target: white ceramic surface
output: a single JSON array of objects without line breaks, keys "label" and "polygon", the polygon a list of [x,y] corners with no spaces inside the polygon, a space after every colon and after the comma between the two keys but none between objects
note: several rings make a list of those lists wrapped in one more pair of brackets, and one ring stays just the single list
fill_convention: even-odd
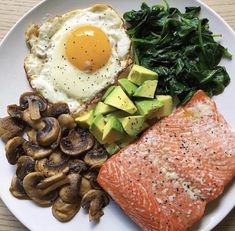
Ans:
[{"label": "white ceramic surface", "polygon": [[[0,116],[6,116],[6,108],[8,104],[17,103],[20,95],[25,91],[30,90],[23,68],[23,61],[28,51],[24,41],[24,32],[27,26],[33,22],[41,22],[49,17],[55,16],[74,9],[87,7],[95,3],[102,2],[110,4],[121,14],[127,10],[138,9],[141,4],[142,0],[72,0],[47,0],[37,6],[21,19],[9,33],[0,46]],[[53,218],[50,208],[40,208],[30,201],[22,201],[14,198],[9,192],[9,187],[15,168],[7,163],[4,153],[4,146],[2,142],[0,144],[0,195],[2,199],[8,207],[19,220],[31,230],[36,231],[49,231],[53,230],[60,231],[71,231],[75,230],[88,231],[137,231],[139,229],[118,207],[115,203],[111,203],[105,210],[105,214],[99,224],[89,223],[88,218],[82,209],[70,223],[62,224]],[[211,203],[208,207],[205,215],[199,224],[197,224],[192,230],[209,231],[224,218],[235,205],[235,182],[228,187],[223,195],[217,200]],[[205,5],[197,0],[169,0],[170,5],[183,9],[186,6],[202,6],[202,11],[201,15],[210,19],[210,24],[213,31],[217,34],[223,34],[222,44],[229,48],[230,52],[235,54],[235,35],[232,29],[225,23],[223,19]],[[219,109],[234,129],[235,127],[235,109],[234,105],[235,95],[235,81],[232,76],[235,76],[235,58],[233,61],[223,60],[221,64],[225,65],[231,77],[232,81],[230,85],[223,94],[215,98]],[[151,5],[162,2],[157,0],[145,1]]]}]

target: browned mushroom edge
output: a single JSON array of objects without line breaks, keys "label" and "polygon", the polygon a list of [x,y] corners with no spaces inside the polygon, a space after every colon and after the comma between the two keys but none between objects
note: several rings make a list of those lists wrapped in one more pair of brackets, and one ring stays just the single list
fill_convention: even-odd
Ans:
[{"label": "browned mushroom edge", "polygon": [[[22,94],[19,101],[19,105],[15,104],[9,105],[7,108],[8,117],[0,118],[0,136],[6,144],[6,156],[9,163],[16,166],[16,172],[12,179],[11,185],[9,190],[13,196],[19,199],[30,199],[40,206],[45,207],[52,206],[52,212],[55,218],[62,222],[66,222],[72,219],[77,213],[82,205],[89,213],[89,217],[91,221],[95,220],[98,221],[103,214],[103,207],[108,204],[107,194],[101,189],[96,180],[99,169],[103,163],[107,160],[108,156],[103,146],[98,143],[88,131],[78,127],[70,113],[68,105],[64,103],[51,104],[46,101],[43,96],[35,92],[27,92]],[[25,132],[28,136],[23,136]]]},{"label": "browned mushroom edge", "polygon": [[61,151],[57,150],[59,151],[55,151],[47,158],[46,158],[39,160],[36,161],[36,165],[35,167],[36,171],[42,172],[45,175],[43,176],[49,177],[57,174],[58,173],[62,173],[67,174],[69,171],[69,163],[68,165],[69,160],[69,156],[68,156],[64,154]]},{"label": "browned mushroom edge", "polygon": [[86,130],[80,129],[72,129],[67,136],[62,138],[60,142],[60,149],[65,153],[68,155],[75,156],[82,154],[92,148],[94,144],[94,139],[92,135]]},{"label": "browned mushroom edge", "polygon": [[6,144],[5,149],[6,153],[6,157],[9,163],[13,165],[15,165],[20,157],[20,156],[24,155],[23,143],[24,144],[26,142],[25,139],[19,136],[17,136],[9,140]]},{"label": "browned mushroom edge", "polygon": [[26,176],[30,173],[35,171],[35,161],[32,157],[28,156],[22,156],[18,159],[17,164],[16,171],[16,175],[19,179],[23,180],[25,176]]},{"label": "browned mushroom edge", "polygon": [[104,213],[103,214],[103,209],[109,202],[109,198],[107,194],[101,190],[90,190],[84,195],[81,202],[81,206],[85,209],[89,211],[89,220],[92,221],[96,220],[95,221],[99,220]]},{"label": "browned mushroom edge", "polygon": [[37,130],[37,140],[38,144],[44,147],[47,147],[52,145],[56,142],[59,137],[60,139],[61,129],[61,128],[57,119],[52,117],[44,117],[46,118],[42,118],[42,120],[43,126]]},{"label": "browned mushroom edge", "polygon": [[65,175],[63,178],[59,175],[60,176],[54,176],[53,179],[49,178],[45,178],[43,174],[38,172],[34,172],[29,174],[24,178],[23,183],[23,187],[26,193],[29,197],[32,200],[42,207],[46,207],[51,206],[58,196],[58,191],[57,193],[56,189],[65,184],[69,182],[65,181]]},{"label": "browned mushroom edge", "polygon": [[27,92],[23,94],[22,94],[19,101],[20,106],[23,110],[27,109],[29,110],[30,118],[34,121],[36,121],[40,119],[41,117],[41,112],[43,112],[47,110],[47,103],[44,97],[43,97],[39,94],[35,92]]},{"label": "browned mushroom edge", "polygon": [[62,222],[67,222],[69,221],[76,215],[80,208],[80,200],[79,200],[74,203],[68,203],[64,201],[59,197],[55,202],[52,207],[52,213],[54,217],[58,220]]},{"label": "browned mushroom edge", "polygon": [[9,140],[15,137],[16,136],[21,135],[25,127],[25,124],[20,122],[21,121],[17,120],[14,118],[7,116],[8,117],[0,118],[0,137],[5,143]]}]

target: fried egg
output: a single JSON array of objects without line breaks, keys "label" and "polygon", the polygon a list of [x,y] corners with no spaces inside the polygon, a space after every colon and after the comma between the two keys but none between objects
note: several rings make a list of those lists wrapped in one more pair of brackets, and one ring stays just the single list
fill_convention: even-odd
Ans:
[{"label": "fried egg", "polygon": [[130,63],[130,49],[131,43],[124,27],[122,19],[118,15],[110,6],[99,4],[86,9],[72,11],[47,21],[40,26],[34,24],[29,27],[26,32],[26,40],[30,48],[30,52],[27,56],[24,63],[25,68],[28,79],[32,88],[39,92],[52,103],[60,102],[64,102],[68,104],[71,112],[79,112],[96,97],[98,97],[99,93],[110,85],[115,83],[119,75]]}]

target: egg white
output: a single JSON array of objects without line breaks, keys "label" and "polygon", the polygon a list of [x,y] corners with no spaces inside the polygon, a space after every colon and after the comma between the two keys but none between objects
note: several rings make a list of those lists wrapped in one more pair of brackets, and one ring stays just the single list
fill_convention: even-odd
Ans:
[{"label": "egg white", "polygon": [[[112,8],[106,5],[95,5],[93,7],[81,10],[76,10],[54,18],[44,23],[39,27],[36,25],[30,27],[26,34],[26,39],[31,48],[31,53],[25,58],[25,69],[31,86],[42,94],[52,103],[61,102],[67,102],[72,112],[77,112],[83,109],[86,104],[96,97],[99,92],[115,82],[118,75],[129,63],[130,46],[131,42],[124,29],[122,20]],[[91,25],[100,28],[107,36],[112,45],[112,54],[105,66],[94,72],[85,72],[80,70],[71,64],[66,58],[64,46],[68,33],[75,28],[85,25]]]}]

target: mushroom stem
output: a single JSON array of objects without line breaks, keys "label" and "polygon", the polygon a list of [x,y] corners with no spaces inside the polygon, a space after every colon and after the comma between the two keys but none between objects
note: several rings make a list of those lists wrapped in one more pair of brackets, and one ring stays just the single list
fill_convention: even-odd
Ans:
[{"label": "mushroom stem", "polygon": [[[52,186],[53,185],[58,182],[67,178],[67,176],[62,173],[59,173],[55,175],[50,177],[46,178],[39,183],[38,183],[37,187],[40,189],[45,189]],[[69,182],[68,179],[67,181]]]},{"label": "mushroom stem", "polygon": [[109,202],[109,199],[105,192],[100,190],[89,190],[83,197],[81,203],[81,205],[84,209],[89,210],[89,217],[90,221],[97,220],[99,220],[102,215],[104,214],[102,210]]},{"label": "mushroom stem", "polygon": [[41,120],[37,121],[35,121],[31,118],[31,114],[29,109],[27,109],[23,111],[22,116],[22,120],[25,122],[31,127],[35,129],[41,129],[44,125]]},{"label": "mushroom stem", "polygon": [[[42,206],[51,206],[58,196],[58,193],[56,189],[62,185],[65,184],[64,179],[61,180],[61,176],[58,176],[58,180],[55,176],[52,180],[51,178],[51,183],[50,187],[46,189],[42,189],[38,188],[38,185],[45,180],[45,178],[43,174],[38,172],[32,172],[34,173],[30,173],[24,178],[23,182],[23,186],[27,194],[31,199],[37,203]],[[56,184],[53,187],[52,184]],[[57,182],[62,181],[59,183]]]},{"label": "mushroom stem", "polygon": [[37,140],[39,144],[40,145],[46,147],[44,146],[49,146],[56,142],[61,133],[61,128],[58,121],[55,118],[51,117],[47,117],[42,119],[43,125],[44,123],[43,127],[37,130]]},{"label": "mushroom stem", "polygon": [[40,119],[41,118],[40,109],[38,103],[36,101],[30,100],[28,104],[29,114],[30,112],[30,118],[34,121],[36,121]]},{"label": "mushroom stem", "polygon": [[52,185],[44,190],[42,195],[45,195],[51,192],[64,185],[69,184],[70,180],[67,178],[64,179]]},{"label": "mushroom stem", "polygon": [[33,143],[34,144],[38,143],[37,142],[37,136],[36,138],[37,133],[34,129],[30,129],[32,130],[26,131],[26,132],[29,142]]},{"label": "mushroom stem", "polygon": [[35,167],[36,171],[41,172],[45,175],[43,176],[49,177],[55,175],[59,173],[67,174],[69,171],[70,170],[68,162],[69,162],[69,157],[58,150],[56,151],[55,151],[48,157],[50,158],[45,158],[37,161]]}]

